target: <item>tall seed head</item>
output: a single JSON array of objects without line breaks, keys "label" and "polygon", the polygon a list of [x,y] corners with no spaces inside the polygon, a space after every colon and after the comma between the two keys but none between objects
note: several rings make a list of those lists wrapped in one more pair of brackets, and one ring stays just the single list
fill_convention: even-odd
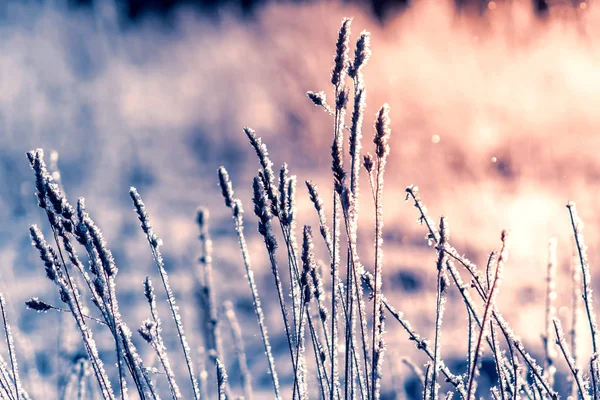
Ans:
[{"label": "tall seed head", "polygon": [[51,305],[40,300],[36,297],[34,297],[29,300],[25,302],[26,306],[30,309],[39,312],[45,312],[53,308]]},{"label": "tall seed head", "polygon": [[219,183],[226,207],[231,208],[233,204],[233,199],[234,194],[232,185],[230,180],[229,175],[225,167],[221,166],[218,170]]},{"label": "tall seed head", "polygon": [[364,167],[367,172],[367,173],[371,174],[373,168],[374,162],[373,156],[369,153],[367,153],[367,154],[363,156],[363,163]]},{"label": "tall seed head", "polygon": [[354,59],[348,70],[348,73],[351,78],[355,78],[359,73],[361,68],[365,66],[371,56],[370,41],[370,33],[366,31],[362,31],[356,44],[355,53]]},{"label": "tall seed head", "polygon": [[389,152],[389,147],[388,143],[391,131],[389,126],[390,122],[389,113],[389,104],[384,104],[378,112],[375,123],[376,134],[373,140],[376,146],[376,154],[379,159],[385,160]]},{"label": "tall seed head", "polygon": [[268,251],[271,252],[275,251],[277,244],[276,240],[271,231],[271,222],[272,216],[268,206],[267,205],[267,200],[262,181],[259,177],[255,177],[253,181],[253,195],[254,211],[259,220],[258,225],[258,231],[264,238]]},{"label": "tall seed head", "polygon": [[349,49],[350,27],[352,19],[348,18],[345,18],[339,31],[336,46],[336,52],[334,60],[334,65],[332,71],[332,85],[337,86],[344,81],[345,72],[349,62],[348,53]]},{"label": "tall seed head", "polygon": [[326,96],[325,92],[321,91],[317,92],[309,91],[307,93],[308,98],[312,101],[314,105],[319,106],[321,107],[326,106],[327,102],[326,101]]},{"label": "tall seed head", "polygon": [[46,183],[45,178],[48,174],[45,162],[44,161],[44,153],[42,149],[37,149],[27,152],[27,157],[29,161],[31,167],[34,171],[36,182],[36,196],[38,200],[38,206],[44,209],[47,207],[46,194]]}]

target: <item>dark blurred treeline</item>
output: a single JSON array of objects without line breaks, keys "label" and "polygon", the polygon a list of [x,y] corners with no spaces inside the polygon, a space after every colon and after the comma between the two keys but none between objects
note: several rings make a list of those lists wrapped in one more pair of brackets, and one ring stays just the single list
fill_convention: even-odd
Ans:
[{"label": "dark blurred treeline", "polygon": [[[224,7],[237,8],[245,15],[251,16],[254,11],[272,0],[117,0],[121,10],[124,22],[135,22],[147,16],[152,15],[162,17],[168,17],[175,8],[182,5],[190,6],[203,13],[215,12]],[[388,15],[401,12],[413,2],[419,0],[344,0],[357,4],[362,4],[373,13],[375,17],[383,22]],[[486,10],[489,0],[454,0],[458,10]],[[548,0],[529,0],[535,12],[542,16],[548,11]],[[107,0],[68,0],[70,7],[93,7],[94,3]],[[299,2],[308,1],[329,1],[327,0],[286,0]],[[496,2],[511,1],[513,0],[496,0]]]}]

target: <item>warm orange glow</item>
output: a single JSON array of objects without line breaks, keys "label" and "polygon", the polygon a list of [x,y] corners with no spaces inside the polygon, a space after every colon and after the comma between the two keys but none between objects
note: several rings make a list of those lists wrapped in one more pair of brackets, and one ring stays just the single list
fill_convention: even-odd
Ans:
[{"label": "warm orange glow", "polygon": [[496,2],[494,1],[490,1],[488,4],[488,9],[491,10],[495,10],[497,6]]},{"label": "warm orange glow", "polygon": [[579,5],[580,8],[584,10],[585,9],[587,8],[587,3],[585,2],[581,2]]}]

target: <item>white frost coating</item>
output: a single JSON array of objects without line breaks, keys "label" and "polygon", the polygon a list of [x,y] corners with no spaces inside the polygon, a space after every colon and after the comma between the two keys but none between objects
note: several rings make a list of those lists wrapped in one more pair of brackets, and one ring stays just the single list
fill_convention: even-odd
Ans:
[{"label": "white frost coating", "polygon": [[373,141],[376,146],[376,168],[375,213],[375,251],[373,317],[372,370],[372,398],[376,400],[380,398],[380,391],[381,373],[383,366],[383,354],[385,347],[383,338],[384,328],[381,293],[382,287],[383,249],[383,207],[382,202],[384,182],[384,177],[385,168],[390,149],[388,143],[391,132],[389,125],[390,121],[389,116],[389,106],[385,103],[377,114],[375,125],[376,134]]},{"label": "white frost coating", "polygon": [[145,321],[139,331],[142,335],[149,343],[155,351],[165,371],[173,399],[181,399],[182,397],[180,390],[176,382],[174,373],[171,367],[167,351],[162,338],[161,331],[162,331],[160,317],[159,319],[154,291],[150,277],[147,277],[144,284],[145,288],[145,294],[151,310],[152,320]]},{"label": "white frost coating", "polygon": [[68,306],[75,319],[77,325],[81,335],[97,379],[99,383],[102,395],[104,399],[115,400],[110,381],[106,374],[103,363],[99,357],[97,347],[92,332],[86,325],[78,306],[78,292],[73,292],[69,287],[64,278],[56,267],[57,262],[51,249],[46,242],[41,232],[34,224],[30,229],[30,233],[35,247],[40,251],[40,256],[47,264],[47,268],[50,268],[56,275],[55,283],[58,288],[60,293],[64,296]]},{"label": "white frost coating", "polygon": [[582,291],[584,303],[590,327],[592,340],[593,350],[594,354],[598,352],[598,343],[596,317],[593,308],[593,291],[591,287],[591,277],[587,254],[587,246],[584,241],[583,232],[583,221],[578,217],[576,206],[574,202],[569,202],[567,205],[569,212],[580,262],[582,273],[582,282],[583,286]]},{"label": "white frost coating", "polygon": [[15,387],[16,398],[20,399],[23,394],[23,389],[22,389],[18,371],[18,363],[16,357],[14,339],[11,328],[10,324],[8,323],[5,308],[6,310],[6,305],[4,296],[0,292],[0,309],[2,316],[6,337],[7,344],[9,352],[10,361],[12,370],[13,380]]},{"label": "white frost coating", "polygon": [[554,327],[556,338],[556,343],[559,347],[565,359],[578,388],[579,393],[579,397],[585,400],[590,400],[590,397],[581,376],[581,370],[575,367],[574,360],[571,355],[570,351],[568,350],[566,341],[560,321],[556,317],[552,321]]},{"label": "white frost coating", "polygon": [[[348,284],[346,306],[349,320],[350,339],[350,343],[356,365],[356,371],[361,393],[365,394],[370,391],[368,367],[370,363],[369,345],[366,312],[363,290],[360,278],[365,270],[359,258],[357,248],[358,212],[357,208],[358,204],[356,200],[358,196],[358,178],[356,178],[355,185],[356,192],[349,195],[346,188],[344,189],[342,205],[344,213],[344,218],[348,240],[349,256],[347,275]],[[357,332],[356,327],[356,318],[357,308],[360,321],[360,335],[362,342],[363,353],[365,368],[364,378],[360,367],[361,361],[361,354],[357,351],[358,345],[356,337]],[[354,306],[358,303],[358,307]],[[350,378],[354,381],[354,377]]]},{"label": "white frost coating", "polygon": [[548,243],[548,257],[546,283],[546,296],[545,327],[544,348],[545,352],[544,373],[551,385],[554,381],[554,377],[556,370],[554,366],[554,359],[556,356],[556,351],[554,343],[550,339],[552,328],[552,322],[556,315],[556,308],[553,301],[557,298],[556,289],[556,285],[555,281],[556,277],[557,255],[557,242],[556,238],[551,238]]},{"label": "white frost coating", "polygon": [[255,312],[258,322],[264,346],[269,368],[269,372],[271,376],[276,400],[281,400],[280,393],[278,376],[276,371],[267,329],[265,323],[265,319],[254,278],[254,273],[252,269],[250,257],[243,230],[243,208],[240,200],[236,199],[233,203],[233,216],[235,223],[235,227],[244,263],[253,300]]},{"label": "white frost coating", "polygon": [[195,400],[200,400],[200,392],[197,379],[194,373],[193,365],[190,354],[191,350],[187,342],[183,326],[174,295],[170,286],[167,272],[164,268],[164,262],[160,250],[162,242],[154,232],[150,223],[143,201],[135,188],[131,186],[130,191],[130,195],[134,203],[135,208],[143,230],[146,234],[149,243],[166,293],[172,315],[175,322],[178,334],[192,385]]},{"label": "white frost coating", "polygon": [[234,310],[233,305],[230,301],[224,302],[225,314],[229,324],[231,336],[234,342],[234,346],[240,370],[241,379],[244,392],[244,396],[246,400],[252,400],[253,396],[252,395],[251,376],[248,368],[241,328],[238,321]]}]

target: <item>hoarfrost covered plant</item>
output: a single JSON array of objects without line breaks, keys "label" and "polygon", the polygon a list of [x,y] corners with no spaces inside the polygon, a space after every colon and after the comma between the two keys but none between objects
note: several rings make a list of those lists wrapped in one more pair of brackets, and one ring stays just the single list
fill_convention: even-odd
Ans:
[{"label": "hoarfrost covered plant", "polygon": [[[582,399],[600,398],[600,368],[590,269],[582,224],[573,202],[567,205],[577,250],[573,270],[572,322],[567,336],[555,308],[556,241],[549,242],[542,363],[537,361],[506,320],[496,302],[504,268],[508,268],[508,233],[502,232],[500,248],[489,255],[486,268],[479,268],[451,245],[447,219],[442,216],[438,228],[429,214],[416,186],[406,187],[406,200],[413,202],[418,212],[418,222],[426,227],[426,241],[436,253],[436,309],[433,343],[417,332],[386,296],[384,245],[384,171],[390,153],[390,107],[384,104],[375,115],[372,153],[363,153],[363,127],[367,93],[363,70],[371,56],[369,32],[360,33],[351,58],[351,19],[344,19],[337,37],[331,80],[334,105],[328,104],[326,91],[308,91],[308,98],[332,117],[331,176],[331,210],[313,182],[306,181],[307,195],[318,218],[319,241],[314,238],[312,226],[306,225],[298,232],[297,179],[284,163],[277,176],[266,144],[250,127],[243,130],[258,158],[259,172],[252,182],[254,219],[270,264],[287,346],[288,368],[278,371],[246,237],[242,201],[234,196],[233,186],[225,166],[218,169],[218,180],[226,207],[231,211],[241,255],[240,275],[245,273],[265,355],[274,399],[356,399],[375,400],[397,394],[393,369],[386,369],[386,326],[400,327],[425,358],[424,371],[413,360],[403,359],[422,385],[422,399],[454,398],[470,400],[487,389],[480,384],[481,359],[488,353],[498,375],[487,395],[497,399],[557,399],[559,389]],[[151,276],[142,283],[150,314],[137,331],[157,356],[156,367],[140,357],[129,328],[121,316],[117,295],[118,267],[99,226],[92,220],[83,197],[72,207],[58,182],[47,170],[42,150],[33,150],[26,155],[34,172],[37,203],[48,219],[51,242],[35,224],[30,229],[31,240],[43,263],[47,278],[56,286],[62,307],[32,296],[26,307],[39,312],[55,311],[73,315],[84,354],[73,363],[72,374],[61,390],[62,398],[124,399],[137,395],[140,399],[233,398],[241,393],[249,400],[260,383],[252,378],[243,343],[243,334],[232,303],[218,304],[219,281],[212,278],[212,257],[207,210],[201,209],[197,215],[202,253],[196,272],[202,331],[188,340],[176,297],[177,288],[172,288],[161,252],[162,241],[154,231],[140,193],[132,187],[129,194],[153,256],[176,331],[175,337],[165,336]],[[452,370],[444,359],[446,348],[441,347],[447,298],[454,286],[467,311],[466,368]],[[4,298],[0,294],[0,307],[9,359],[0,358],[0,399],[31,400],[26,388],[37,383],[20,378],[15,340]],[[360,228],[374,237],[372,259],[360,255],[364,244],[359,243],[359,215],[361,173],[366,175],[375,210],[373,226]],[[591,334],[593,353],[587,358],[577,358],[577,322],[582,295]],[[105,342],[101,353],[94,333],[106,330],[112,342],[107,351],[114,355],[115,367],[107,367]],[[243,383],[236,388],[226,371],[236,360]],[[178,376],[173,359],[180,346],[187,376]],[[557,386],[556,370],[571,377],[566,391]],[[234,348],[224,348],[221,331],[228,325]],[[324,246],[325,261],[316,259],[316,247]],[[346,117],[348,105],[352,106],[348,122]],[[197,348],[188,344],[202,342]]]}]

